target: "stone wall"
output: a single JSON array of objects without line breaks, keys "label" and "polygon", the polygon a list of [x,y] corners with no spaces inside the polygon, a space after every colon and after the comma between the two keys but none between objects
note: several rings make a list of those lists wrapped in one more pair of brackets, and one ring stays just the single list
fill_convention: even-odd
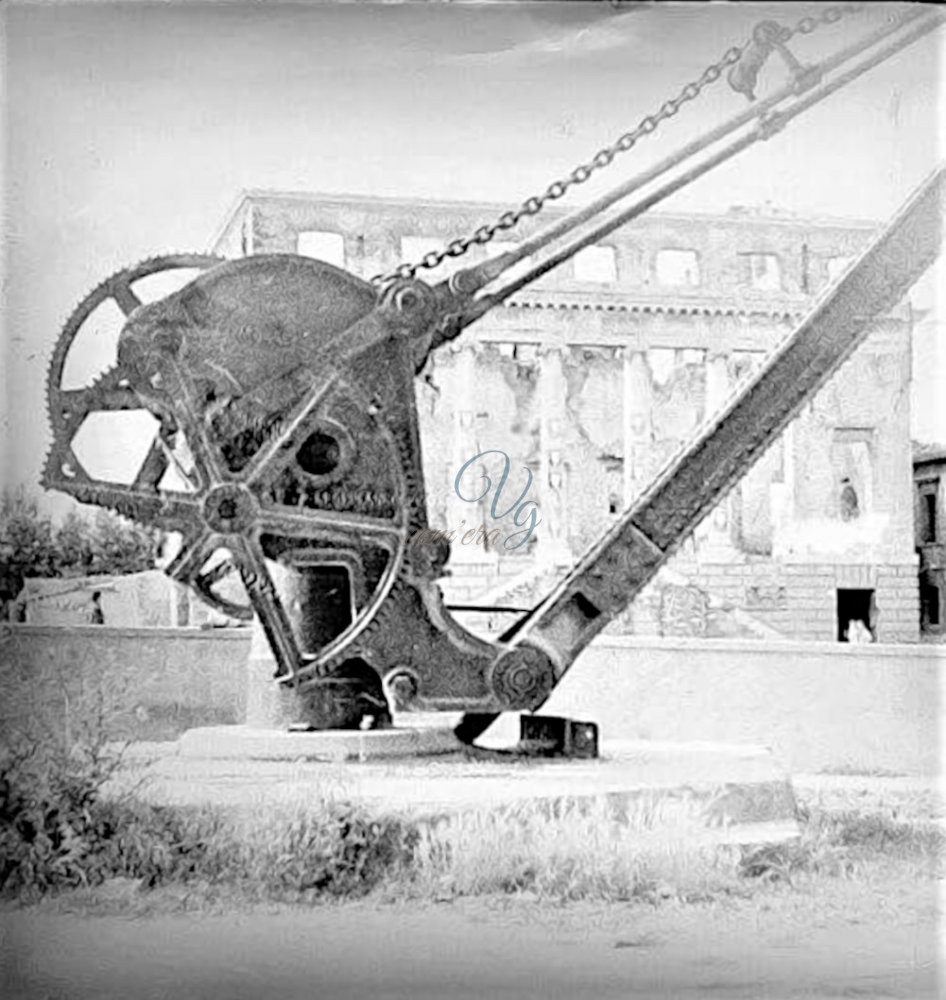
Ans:
[{"label": "stone wall", "polygon": [[695,740],[768,745],[791,772],[845,771],[936,775],[942,765],[940,735],[946,701],[942,688],[946,656],[943,647],[910,645],[866,645],[728,640],[708,641],[610,637],[599,639],[582,655],[541,711],[595,721],[600,725],[602,739]]},{"label": "stone wall", "polygon": [[[702,631],[671,632],[647,626],[633,628],[636,634],[667,635],[673,634],[714,636],[720,634],[713,627],[711,615],[714,606],[740,609],[759,623],[785,636],[814,641],[833,641],[837,632],[837,593],[839,589],[867,589],[875,591],[877,610],[877,641],[883,643],[915,642],[919,610],[916,566],[914,562],[882,566],[864,564],[755,562],[703,563],[694,571],[692,587],[706,594],[706,625]],[[646,598],[646,592],[631,611],[637,614],[636,605]]]},{"label": "stone wall", "polygon": [[[124,575],[52,578],[27,578],[16,602],[13,618],[34,625],[59,626],[78,626],[97,623],[124,628],[178,627],[184,626],[201,627],[236,625],[236,621],[207,604],[188,587],[173,581],[162,571],[157,569]],[[234,572],[215,586],[220,597],[244,604],[246,599],[242,585]]]},{"label": "stone wall", "polygon": [[33,696],[52,708],[54,718],[57,706],[78,688],[106,694],[115,708],[121,730],[138,739],[168,739],[193,726],[243,722],[245,711],[246,666],[251,629],[116,628],[107,626],[60,627],[21,624],[0,626],[0,684],[27,684]]},{"label": "stone wall", "polygon": [[[792,772],[854,770],[933,775],[939,766],[940,728],[946,701],[940,688],[946,667],[946,647],[897,645],[851,645],[730,639],[704,640],[601,636],[582,655],[541,711],[596,721],[604,739],[699,740],[769,745]],[[36,694],[55,707],[61,700],[64,685],[86,678],[127,694],[126,733],[138,739],[168,739],[193,726],[243,722],[246,710],[246,676],[251,630],[60,628],[6,625],[0,640],[0,681],[23,675]],[[515,718],[504,717],[503,724],[515,739]]]}]

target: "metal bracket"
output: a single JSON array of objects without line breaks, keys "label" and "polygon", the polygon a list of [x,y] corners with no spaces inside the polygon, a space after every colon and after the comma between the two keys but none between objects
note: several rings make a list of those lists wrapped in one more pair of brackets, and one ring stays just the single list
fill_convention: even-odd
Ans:
[{"label": "metal bracket", "polygon": [[773,20],[759,22],[753,31],[752,38],[744,50],[740,59],[728,73],[727,79],[733,90],[743,94],[752,102],[756,99],[755,91],[759,74],[773,51],[777,51],[784,61],[795,83],[795,90],[799,93],[817,83],[821,76],[813,67],[802,64],[788,48],[784,40],[786,33],[790,34],[790,29],[786,29]]}]

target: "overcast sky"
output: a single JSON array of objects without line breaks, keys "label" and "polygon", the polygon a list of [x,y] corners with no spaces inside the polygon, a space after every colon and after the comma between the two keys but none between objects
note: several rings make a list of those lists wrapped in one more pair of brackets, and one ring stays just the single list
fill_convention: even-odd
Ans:
[{"label": "overcast sky", "polygon": [[[0,454],[6,482],[36,482],[46,448],[43,371],[61,325],[76,302],[106,275],[147,255],[205,247],[242,188],[519,201],[589,156],[657,107],[767,15],[791,24],[820,4],[701,4],[613,5],[602,0],[555,3],[462,4],[199,4],[5,4],[5,326],[0,404],[5,450]],[[933,168],[938,156],[937,122],[946,119],[940,83],[942,40],[928,38],[806,117],[787,132],[675,196],[666,209],[724,211],[733,204],[774,206],[800,214],[883,220]],[[745,105],[722,81],[654,140],[607,172],[612,183]],[[933,316],[918,347],[923,375],[916,426],[920,437],[946,436],[946,331]],[[832,50],[901,8],[872,3],[864,13],[798,41],[797,54],[810,59]],[[924,308],[932,305],[929,280],[917,295]]]}]

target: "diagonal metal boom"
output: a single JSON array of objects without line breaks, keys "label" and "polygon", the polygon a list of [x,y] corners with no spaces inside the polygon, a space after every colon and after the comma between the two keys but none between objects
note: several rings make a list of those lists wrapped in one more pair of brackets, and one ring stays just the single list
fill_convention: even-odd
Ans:
[{"label": "diagonal metal boom", "polygon": [[552,659],[558,681],[589,642],[637,596],[708,513],[763,454],[802,408],[867,336],[873,319],[893,307],[936,258],[940,247],[946,188],[946,167],[941,167],[914,193],[903,208],[770,359],[755,379],[588,551],[552,593],[503,637],[507,642],[537,646]]}]

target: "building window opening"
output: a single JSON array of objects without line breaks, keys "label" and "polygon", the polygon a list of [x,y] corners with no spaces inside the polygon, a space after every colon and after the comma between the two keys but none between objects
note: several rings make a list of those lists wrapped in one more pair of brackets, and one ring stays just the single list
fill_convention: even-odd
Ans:
[{"label": "building window opening", "polygon": [[874,590],[864,589],[837,589],[837,637],[839,642],[860,643],[876,642],[876,603]]},{"label": "building window opening", "polygon": [[860,514],[860,507],[858,495],[850,479],[846,477],[841,480],[840,500],[840,512],[842,520],[849,521],[857,519]]},{"label": "building window opening", "polygon": [[615,254],[614,248],[605,246],[590,246],[582,249],[574,256],[574,272],[576,280],[591,283],[611,283],[615,281],[617,276]]},{"label": "building window opening", "polygon": [[920,544],[934,544],[937,540],[937,503],[936,486],[925,489],[920,495]]},{"label": "building window opening", "polygon": [[656,273],[657,279],[660,284],[671,286],[696,286],[700,284],[699,260],[696,251],[681,249],[666,249],[658,252],[656,259]]},{"label": "building window opening", "polygon": [[779,291],[781,287],[781,277],[779,259],[775,254],[761,253],[750,253],[744,255],[747,267],[748,283],[753,289],[763,291]]},{"label": "building window opening", "polygon": [[867,427],[839,427],[834,429],[830,457],[834,476],[827,515],[848,522],[870,514],[873,508],[874,475],[873,450],[874,429]]},{"label": "building window opening", "polygon": [[322,231],[303,231],[298,234],[297,241],[297,255],[313,258],[338,267],[344,267],[345,263],[344,244],[344,237],[338,233]]},{"label": "building window opening", "polygon": [[921,629],[926,630],[934,629],[938,630],[941,624],[940,605],[940,590],[936,585],[928,582],[921,582],[920,589]]}]

